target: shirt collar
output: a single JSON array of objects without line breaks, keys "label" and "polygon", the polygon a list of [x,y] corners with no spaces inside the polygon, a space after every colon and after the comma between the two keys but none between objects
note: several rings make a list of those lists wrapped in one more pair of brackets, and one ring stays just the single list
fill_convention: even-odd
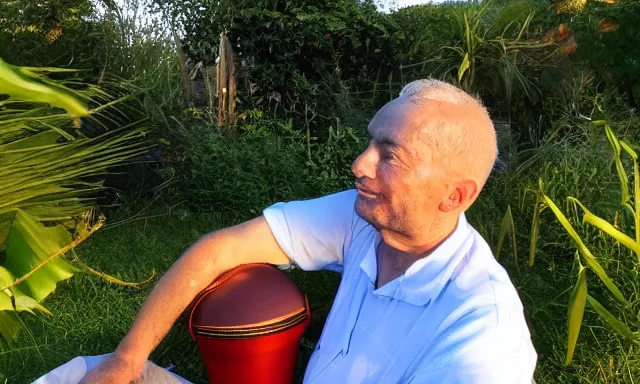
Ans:
[{"label": "shirt collar", "polygon": [[[460,251],[463,245],[469,237],[471,230],[464,213],[460,213],[456,228],[453,233],[428,256],[413,263],[402,276],[374,291],[377,295],[391,297],[418,306],[423,306],[438,295],[452,277],[457,266],[466,253]],[[377,230],[375,240],[360,264],[361,268],[374,284],[377,276],[377,247],[382,238]]]}]

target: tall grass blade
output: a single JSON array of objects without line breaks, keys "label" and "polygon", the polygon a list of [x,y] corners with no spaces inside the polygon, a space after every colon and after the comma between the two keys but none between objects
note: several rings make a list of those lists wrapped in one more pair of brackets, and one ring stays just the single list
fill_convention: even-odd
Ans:
[{"label": "tall grass blade", "polygon": [[582,322],[586,303],[587,293],[586,268],[580,265],[580,270],[578,274],[578,279],[572,293],[569,305],[568,330],[568,341],[567,352],[564,363],[565,366],[571,365]]},{"label": "tall grass blade", "polygon": [[537,244],[539,232],[539,224],[540,220],[539,218],[542,208],[540,203],[542,191],[538,191],[536,195],[536,202],[534,207],[534,211],[532,221],[530,235],[530,243],[528,265],[529,267],[533,267],[535,259],[535,252],[537,248]]},{"label": "tall grass blade", "polygon": [[579,205],[584,210],[583,222],[590,224],[594,226],[615,239],[617,241],[633,251],[637,256],[640,262],[640,244],[633,239],[617,229],[607,221],[591,213],[580,201],[572,197],[568,197],[569,200]]},{"label": "tall grass blade", "polygon": [[503,247],[504,243],[505,237],[510,236],[514,255],[514,261],[517,268],[518,262],[517,249],[517,245],[515,235],[515,227],[513,219],[512,211],[509,205],[505,214],[502,220],[501,225],[498,236],[498,241],[496,249],[496,259],[498,259]]},{"label": "tall grass blade", "polygon": [[620,145],[622,149],[624,149],[627,153],[632,159],[637,160],[638,158],[638,156],[636,152],[632,149],[630,145],[623,140],[619,140]]},{"label": "tall grass blade", "polygon": [[621,194],[621,203],[625,204],[629,201],[630,197],[628,189],[628,177],[625,170],[620,157],[621,153],[621,145],[615,134],[608,124],[604,124],[607,138],[611,145],[614,152],[614,160],[616,168],[619,178],[620,182]]},{"label": "tall grass blade", "polygon": [[634,200],[635,216],[634,214],[635,222],[635,230],[636,242],[640,243],[640,173],[637,160],[635,159],[633,160],[634,166]]},{"label": "tall grass blade", "polygon": [[589,303],[597,313],[608,322],[614,330],[622,336],[635,343],[640,343],[640,332],[633,332],[630,328],[620,321],[615,317],[608,311],[595,299],[589,295],[587,295],[587,299]]},{"label": "tall grass blade", "polygon": [[579,251],[583,257],[588,267],[591,268],[614,296],[617,300],[626,305],[628,302],[613,282],[608,276],[602,267],[597,261],[590,251],[585,245],[580,237],[565,216],[556,205],[548,196],[544,195],[543,198],[548,207],[553,211],[556,217],[576,244]]},{"label": "tall grass blade", "polygon": [[469,55],[468,53],[465,53],[463,60],[458,70],[458,83],[461,84],[463,76],[470,66]]}]

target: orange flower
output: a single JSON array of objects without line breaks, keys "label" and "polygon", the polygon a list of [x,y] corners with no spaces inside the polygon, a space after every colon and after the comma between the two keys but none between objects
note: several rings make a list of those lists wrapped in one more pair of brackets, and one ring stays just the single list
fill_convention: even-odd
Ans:
[{"label": "orange flower", "polygon": [[571,30],[564,24],[560,24],[557,29],[550,31],[546,34],[546,40],[553,40],[557,44],[560,51],[564,54],[569,55],[575,52],[577,48],[577,44],[574,36]]},{"label": "orange flower", "polygon": [[555,42],[561,42],[567,40],[572,34],[572,33],[565,24],[561,24],[558,28],[554,33],[552,37]]},{"label": "orange flower", "polygon": [[48,43],[51,44],[55,42],[62,34],[62,29],[59,27],[55,27],[57,28],[52,29],[47,33],[45,37]]},{"label": "orange flower", "polygon": [[604,17],[606,18],[601,19],[598,24],[598,30],[603,33],[613,32],[614,31],[618,30],[619,26],[615,20],[613,18],[609,17]]}]

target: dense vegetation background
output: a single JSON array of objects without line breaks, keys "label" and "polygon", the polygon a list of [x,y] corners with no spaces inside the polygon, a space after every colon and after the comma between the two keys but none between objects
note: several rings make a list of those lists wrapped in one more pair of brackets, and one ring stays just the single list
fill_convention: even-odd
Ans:
[{"label": "dense vegetation background", "polygon": [[[639,182],[635,153],[639,142],[640,48],[635,39],[640,31],[640,2],[631,0],[549,0],[460,2],[416,6],[382,13],[371,0],[99,0],[6,0],[0,4],[0,56],[10,70],[25,76],[35,67],[50,68],[29,78],[42,84],[63,83],[67,93],[86,98],[90,115],[65,119],[63,106],[40,99],[0,99],[0,187],[0,262],[12,275],[0,275],[0,290],[19,277],[16,258],[17,209],[30,215],[34,229],[67,228],[69,245],[57,258],[70,266],[63,277],[32,276],[16,288],[35,300],[25,308],[41,310],[32,315],[11,300],[0,303],[0,383],[26,383],[75,356],[109,353],[126,331],[153,282],[200,235],[254,217],[273,202],[314,197],[352,187],[350,164],[367,144],[366,122],[409,81],[430,77],[444,79],[479,97],[489,109],[499,135],[500,159],[480,199],[468,214],[469,220],[493,247],[518,289],[539,357],[537,383],[636,383],[640,381],[640,289]],[[302,343],[299,371],[303,370],[327,314],[340,277],[330,272],[303,273],[295,270],[289,273],[309,296],[314,320]],[[174,364],[176,372],[198,383],[206,380],[199,355],[182,319],[151,358],[162,365]],[[236,89],[224,88],[235,103],[234,111],[224,109],[215,73],[230,69],[219,53],[223,33],[233,53]],[[584,210],[570,196],[611,225],[582,222]],[[76,153],[88,157],[59,169],[48,166]],[[68,169],[96,162],[90,172],[69,176]],[[27,176],[42,181],[35,200]],[[25,150],[43,161],[26,164]],[[41,133],[47,135],[47,147],[34,144]],[[151,283],[133,286],[125,282],[142,282],[155,270]],[[49,287],[40,296],[35,288],[46,282]],[[0,78],[0,94],[11,94],[6,86]],[[113,153],[117,161],[97,164]],[[55,184],[55,194],[40,193]]]}]

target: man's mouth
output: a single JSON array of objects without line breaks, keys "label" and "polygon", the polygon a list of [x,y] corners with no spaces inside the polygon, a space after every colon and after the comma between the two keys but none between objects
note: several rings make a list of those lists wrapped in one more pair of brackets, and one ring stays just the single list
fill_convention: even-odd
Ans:
[{"label": "man's mouth", "polygon": [[372,199],[377,197],[377,194],[376,194],[369,190],[363,187],[362,186],[360,183],[356,182],[356,189],[359,195],[364,197]]}]

